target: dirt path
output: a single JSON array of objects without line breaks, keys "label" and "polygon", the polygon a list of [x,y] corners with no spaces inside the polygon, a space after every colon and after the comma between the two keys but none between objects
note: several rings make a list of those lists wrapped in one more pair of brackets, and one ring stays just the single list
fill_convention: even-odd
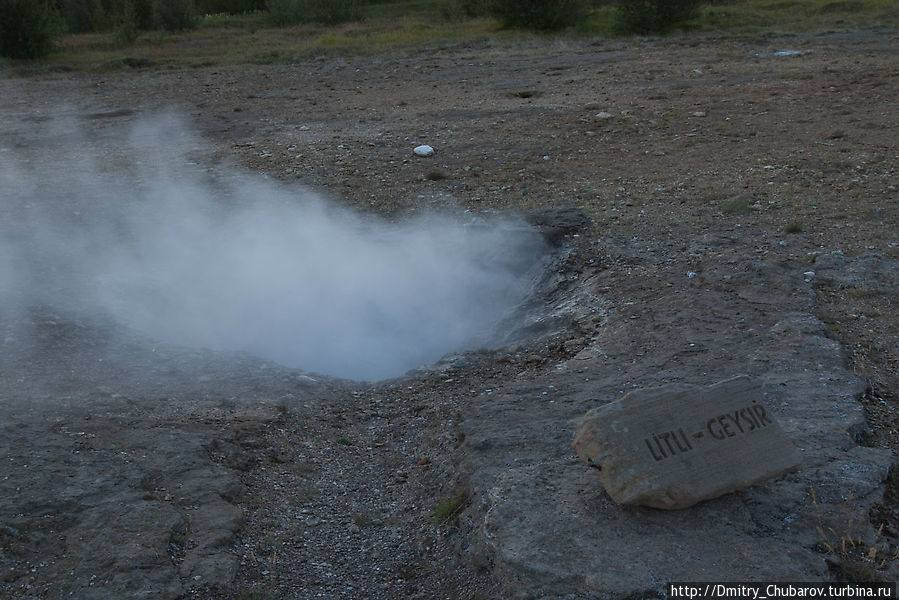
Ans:
[{"label": "dirt path", "polygon": [[[734,40],[680,38],[623,42],[550,41],[531,47],[472,46],[396,57],[327,58],[300,63],[167,71],[144,69],[2,81],[2,155],[19,165],[38,160],[46,149],[74,145],[114,172],[128,124],[169,109],[185,115],[201,136],[189,157],[214,181],[237,167],[315,189],[348,206],[397,218],[431,210],[481,214],[575,206],[591,224],[566,230],[558,214],[545,230],[563,243],[537,296],[547,337],[450,358],[440,369],[375,386],[332,380],[239,355],[167,347],[103,319],[81,320],[47,305],[1,314],[4,337],[0,366],[0,461],[8,467],[0,478],[0,597],[21,598],[384,598],[585,597],[650,592],[655,584],[583,557],[619,552],[621,559],[654,565],[658,578],[733,574],[742,560],[774,578],[782,567],[812,579],[835,577],[858,557],[822,553],[814,516],[802,508],[809,484],[830,483],[827,511],[842,511],[841,493],[851,490],[869,519],[895,551],[899,531],[895,469],[885,497],[882,481],[899,445],[899,326],[897,322],[899,77],[894,31]],[[790,431],[807,441],[815,468],[672,517],[617,512],[570,451],[567,420],[631,387],[676,381],[707,385],[737,371],[766,377],[774,396],[807,408],[807,414],[783,413]],[[706,552],[726,553],[735,534],[747,550],[712,569]],[[641,541],[644,551],[621,543],[596,551],[602,531]],[[724,522],[712,543],[699,539],[698,522]],[[434,519],[437,502],[455,498],[460,511]],[[638,538],[633,528],[653,525],[659,537]],[[78,135],[60,135],[59,122],[77,123]],[[419,143],[435,147],[429,159],[411,153]],[[840,419],[822,416],[825,405],[843,407]],[[845,476],[845,465],[862,465],[867,475]]]}]

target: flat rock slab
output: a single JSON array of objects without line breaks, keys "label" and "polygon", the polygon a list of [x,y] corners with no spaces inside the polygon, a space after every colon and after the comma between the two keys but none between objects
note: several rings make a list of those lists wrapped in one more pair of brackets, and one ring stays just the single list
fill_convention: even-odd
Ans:
[{"label": "flat rock slab", "polygon": [[[855,441],[866,426],[860,398],[867,383],[846,368],[845,350],[827,335],[827,327],[813,315],[815,297],[804,265],[790,265],[733,257],[711,257],[696,264],[697,277],[687,278],[681,265],[656,263],[644,252],[645,271],[603,270],[579,274],[576,324],[595,331],[583,352],[537,375],[528,371],[469,400],[460,429],[465,438],[455,462],[472,487],[474,499],[459,520],[475,532],[469,551],[474,563],[491,569],[509,600],[544,598],[579,600],[664,597],[666,581],[822,580],[830,576],[821,532],[853,530],[852,535],[873,542],[877,535],[868,518],[870,506],[883,501],[883,482],[894,460],[889,449],[858,445]],[[576,428],[589,410],[636,390],[676,384],[703,391],[709,383],[728,380],[739,372],[760,383],[766,415],[778,423],[803,459],[796,469],[739,491],[698,503],[687,510],[663,510],[615,503],[571,448]],[[609,254],[623,255],[632,248],[610,237]],[[657,433],[686,428],[693,422],[671,420]],[[715,410],[701,416],[717,419],[724,411]]]},{"label": "flat rock slab", "polygon": [[586,462],[599,470],[599,478],[611,498],[619,504],[639,505],[663,509],[681,509],[787,472],[801,462],[795,447],[774,419],[772,411],[766,408],[762,395],[762,382],[745,376],[740,376],[708,387],[673,385],[632,391],[619,400],[590,410],[580,425],[573,445],[576,453]]},{"label": "flat rock slab", "polygon": [[818,256],[814,263],[815,282],[820,285],[829,285],[837,287],[850,287],[869,292],[886,293],[896,293],[899,289],[899,261],[889,259],[879,254],[868,252],[855,257],[847,257],[838,252]]}]

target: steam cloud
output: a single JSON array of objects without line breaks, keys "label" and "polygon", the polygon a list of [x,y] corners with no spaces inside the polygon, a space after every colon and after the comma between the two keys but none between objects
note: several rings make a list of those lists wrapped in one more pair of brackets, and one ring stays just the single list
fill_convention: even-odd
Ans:
[{"label": "steam cloud", "polygon": [[0,148],[0,301],[5,309],[41,305],[82,312],[101,312],[157,340],[186,346],[245,351],[292,367],[361,380],[380,380],[435,361],[446,353],[485,342],[492,329],[526,294],[523,273],[541,254],[540,242],[530,229],[514,222],[474,223],[435,214],[396,224],[331,206],[306,190],[291,189],[243,172],[210,177],[187,160],[197,143],[177,119],[169,117],[140,122],[121,143],[86,152],[75,127],[55,129],[37,149]]}]

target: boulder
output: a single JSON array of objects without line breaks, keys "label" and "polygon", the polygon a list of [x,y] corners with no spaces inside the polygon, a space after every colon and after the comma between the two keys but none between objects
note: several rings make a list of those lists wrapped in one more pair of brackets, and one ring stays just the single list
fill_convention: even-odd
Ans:
[{"label": "boulder", "polygon": [[759,481],[782,474],[800,463],[799,455],[790,440],[776,422],[773,411],[766,407],[761,391],[763,383],[743,375],[705,388],[691,385],[674,385],[633,391],[618,400],[590,410],[578,428],[574,448],[581,459],[599,470],[599,478],[610,497],[617,503],[667,509],[681,509],[720,495],[745,488]]}]

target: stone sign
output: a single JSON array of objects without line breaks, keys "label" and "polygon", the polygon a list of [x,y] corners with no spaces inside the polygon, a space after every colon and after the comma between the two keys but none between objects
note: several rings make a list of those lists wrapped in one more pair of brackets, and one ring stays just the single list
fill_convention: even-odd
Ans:
[{"label": "stone sign", "polygon": [[678,509],[746,487],[761,480],[782,474],[799,464],[800,456],[763,401],[760,382],[743,375],[708,387],[673,385],[630,392],[618,400],[589,411],[579,426],[573,446],[577,454],[585,461],[598,469],[601,482],[612,499],[621,504],[641,505],[664,509]]}]

